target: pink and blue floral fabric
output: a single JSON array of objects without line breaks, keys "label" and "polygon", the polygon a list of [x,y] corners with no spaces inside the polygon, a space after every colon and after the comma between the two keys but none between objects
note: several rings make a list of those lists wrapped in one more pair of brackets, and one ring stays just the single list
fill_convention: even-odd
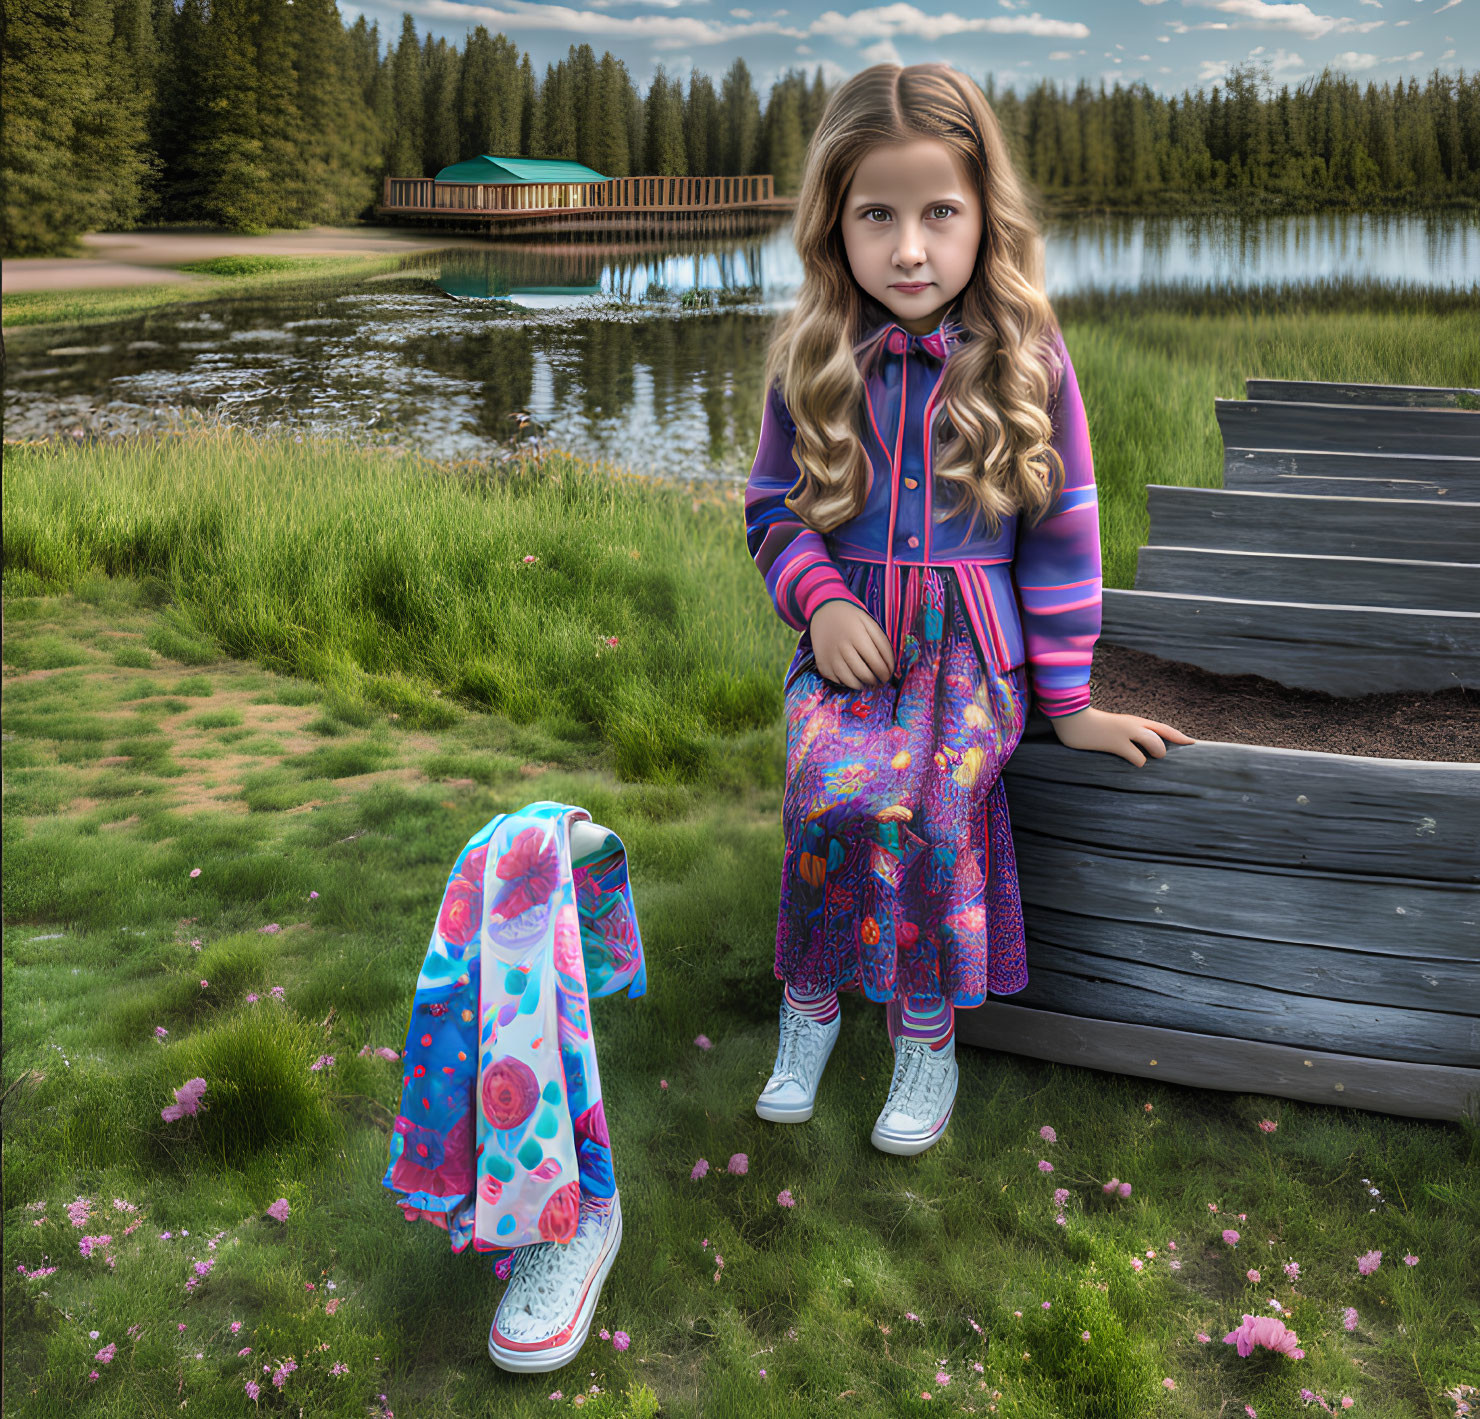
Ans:
[{"label": "pink and blue floral fabric", "polygon": [[575,1233],[581,1195],[610,1198],[615,1185],[591,1022],[590,1001],[626,988],[630,998],[646,993],[645,967],[624,848],[617,835],[593,824],[584,808],[540,800],[491,820],[463,847],[448,881],[413,999],[404,1055],[403,1092],[383,1184],[395,1192],[408,1220],[427,1220],[447,1231],[453,1248],[506,1256],[512,1248],[540,1241],[567,1242]]}]

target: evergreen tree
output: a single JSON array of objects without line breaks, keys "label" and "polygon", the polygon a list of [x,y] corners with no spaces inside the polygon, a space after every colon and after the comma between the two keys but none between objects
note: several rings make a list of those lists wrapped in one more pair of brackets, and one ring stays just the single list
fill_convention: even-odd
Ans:
[{"label": "evergreen tree", "polygon": [[399,42],[390,61],[391,83],[391,126],[387,166],[391,177],[416,178],[427,176],[424,164],[425,144],[425,83],[423,58],[412,15],[405,14]]}]

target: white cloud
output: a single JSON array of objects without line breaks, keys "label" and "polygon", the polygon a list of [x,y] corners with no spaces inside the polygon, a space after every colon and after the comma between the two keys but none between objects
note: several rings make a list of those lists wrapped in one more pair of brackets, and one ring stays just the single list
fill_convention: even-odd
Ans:
[{"label": "white cloud", "polygon": [[1156,37],[1157,42],[1164,43],[1170,43],[1170,37],[1165,35],[1161,35]]},{"label": "white cloud", "polygon": [[928,14],[911,4],[896,0],[896,3],[857,10],[846,15],[833,11],[824,12],[811,25],[808,32],[813,35],[828,35],[850,44],[868,38],[885,39],[904,37],[934,42],[958,34],[973,32],[1001,34],[1024,34],[1055,39],[1086,38],[1090,32],[1087,26],[1079,22],[1047,19],[1039,14],[974,18],[947,11],[939,14]]},{"label": "white cloud", "polygon": [[1073,55],[1071,51],[1063,50],[1050,51],[1046,58],[1051,61],[1063,61],[1072,59]]},{"label": "white cloud", "polygon": [[731,17],[742,19],[749,19],[753,17],[753,12],[747,9],[732,9],[728,12]]},{"label": "white cloud", "polygon": [[861,56],[869,65],[880,64],[898,64],[902,63],[898,50],[891,39],[885,38],[865,47],[861,52]]},{"label": "white cloud", "polygon": [[1227,14],[1239,16],[1248,23],[1239,28],[1267,28],[1292,32],[1307,38],[1317,38],[1329,33],[1365,33],[1381,25],[1383,21],[1361,22],[1316,13],[1305,3],[1272,3],[1268,0],[1212,0],[1211,8]]},{"label": "white cloud", "polygon": [[1452,48],[1445,51],[1439,56],[1440,60],[1448,60],[1454,58],[1457,52],[1455,49]]},{"label": "white cloud", "polygon": [[1461,3],[1461,0],[1448,0],[1445,4],[1440,6],[1430,13],[1437,15]]},{"label": "white cloud", "polygon": [[[808,31],[767,21],[728,24],[690,15],[610,15],[594,7],[595,0],[583,8],[524,0],[504,0],[498,5],[458,3],[454,0],[409,0],[402,10],[417,17],[471,28],[478,23],[499,31],[545,30],[577,34],[594,41],[622,38],[649,43],[656,50],[680,50],[690,45],[701,46],[731,43],[751,35],[774,34],[803,39]],[[649,0],[666,8],[670,0]]]},{"label": "white cloud", "polygon": [[1361,70],[1371,68],[1379,62],[1377,55],[1346,51],[1333,56],[1332,62],[1340,68]]},{"label": "white cloud", "polygon": [[1228,60],[1202,60],[1196,77],[1200,83],[1223,78],[1229,66]]},{"label": "white cloud", "polygon": [[1415,51],[1404,55],[1396,55],[1387,57],[1381,62],[1388,63],[1393,63],[1404,62],[1411,63],[1415,62],[1423,57],[1423,51]]},{"label": "white cloud", "polygon": [[1368,5],[1377,8],[1382,8],[1381,0],[1359,0],[1360,4]]},{"label": "white cloud", "polygon": [[1270,62],[1271,75],[1276,75],[1304,70],[1306,61],[1298,54],[1277,47],[1272,56]]}]

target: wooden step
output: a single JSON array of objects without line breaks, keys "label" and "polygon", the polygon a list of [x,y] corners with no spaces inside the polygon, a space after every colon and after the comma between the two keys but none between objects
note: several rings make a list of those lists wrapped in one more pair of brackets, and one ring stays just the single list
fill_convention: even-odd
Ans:
[{"label": "wooden step", "polygon": [[1138,551],[1137,590],[1274,601],[1480,612],[1480,562],[1446,563],[1405,559],[1338,557],[1291,553],[1263,553],[1146,545]]},{"label": "wooden step", "polygon": [[1109,588],[1103,590],[1101,639],[1222,674],[1256,674],[1291,687],[1347,696],[1410,690],[1429,691],[1461,686],[1480,690],[1480,614],[1470,612],[1269,601]]},{"label": "wooden step", "polygon": [[1222,1091],[1272,1095],[1327,1105],[1358,1108],[1416,1118],[1480,1120],[1480,1069],[1379,1059],[1084,1016],[1011,1004],[993,997],[980,1007],[957,1014],[956,1033],[960,1043],[1075,1066]]},{"label": "wooden step", "polygon": [[[1366,878],[1415,878],[1473,891],[1480,886],[1480,763],[1392,759],[1209,741],[1170,747],[1166,755],[1137,768],[1115,755],[1066,751],[1045,719],[1048,734],[1034,741],[1024,736],[1003,773],[1014,828],[1049,830],[1072,796],[1073,823],[1061,823],[1060,833],[1078,843],[1133,844],[1142,857],[1233,863],[1272,870],[1354,874]],[[1480,963],[1480,939],[1472,939],[1468,957]],[[1414,941],[1417,956],[1430,954]]]},{"label": "wooden step", "polygon": [[1150,544],[1259,552],[1280,552],[1461,562],[1480,560],[1480,501],[1330,496],[1148,484]]},{"label": "wooden step", "polygon": [[1278,400],[1215,400],[1215,412],[1225,446],[1243,449],[1320,450],[1335,452],[1385,452],[1403,454],[1440,454],[1470,457],[1480,456],[1480,411],[1364,405],[1339,405]]},{"label": "wooden step", "polygon": [[1480,389],[1448,387],[1424,387],[1247,378],[1245,382],[1247,399],[1355,405],[1420,407],[1459,407],[1459,396],[1480,397]]},{"label": "wooden step", "polygon": [[1228,447],[1224,452],[1223,485],[1225,489],[1278,491],[1295,493],[1419,499],[1446,498],[1480,502],[1480,458],[1405,455],[1386,453],[1338,453],[1297,450],[1255,450]]}]

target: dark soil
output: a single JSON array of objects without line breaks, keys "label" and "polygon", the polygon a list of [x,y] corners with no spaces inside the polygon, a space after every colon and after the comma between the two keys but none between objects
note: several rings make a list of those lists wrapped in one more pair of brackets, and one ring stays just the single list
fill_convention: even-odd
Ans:
[{"label": "dark soil", "polygon": [[1322,692],[1291,689],[1257,675],[1220,675],[1132,649],[1099,643],[1095,648],[1091,682],[1092,705],[1107,712],[1132,713],[1167,724],[1196,739],[1374,757],[1480,763],[1480,693],[1457,687],[1435,692],[1403,692],[1338,698]]}]

